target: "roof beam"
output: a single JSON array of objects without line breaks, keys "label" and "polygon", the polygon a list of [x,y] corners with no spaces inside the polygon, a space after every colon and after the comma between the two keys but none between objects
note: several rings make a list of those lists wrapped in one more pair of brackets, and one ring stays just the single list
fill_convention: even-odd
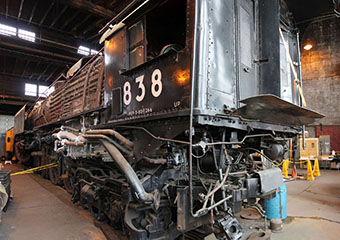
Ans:
[{"label": "roof beam", "polygon": [[52,71],[51,72],[51,73],[45,80],[47,83],[53,75],[61,69],[59,67],[55,67],[56,68]]},{"label": "roof beam", "polygon": [[60,11],[59,15],[55,18],[54,19],[53,21],[49,27],[52,28],[55,24],[57,22],[67,9],[69,7],[65,5],[61,11]]},{"label": "roof beam", "polygon": [[[27,81],[25,80],[33,82],[38,83],[40,79],[38,78],[41,76],[37,77],[33,77],[34,73],[31,74],[31,76],[22,76],[21,74],[17,74],[5,72],[0,72],[0,76],[3,77],[7,77],[12,79],[15,78],[19,80],[17,81]],[[3,80],[5,79],[0,79]]]},{"label": "roof beam", "polygon": [[31,13],[28,23],[29,24],[30,24],[34,16],[35,11],[39,2],[39,0],[36,0],[35,5],[34,5],[32,10]]},{"label": "roof beam", "polygon": [[30,61],[31,60],[26,60],[25,66],[23,67],[23,71],[21,75],[21,77],[24,76],[28,65],[29,65]]},{"label": "roof beam", "polygon": [[85,17],[72,28],[71,32],[73,32],[79,27],[87,21],[90,17],[90,15],[88,15]]},{"label": "roof beam", "polygon": [[83,34],[84,36],[94,28],[101,24],[102,23],[104,19],[99,19],[99,20],[94,22],[87,27],[83,32]]},{"label": "roof beam", "polygon": [[24,2],[24,0],[21,0],[20,7],[18,13],[18,15],[17,19],[19,20],[21,16],[23,6]]},{"label": "roof beam", "polygon": [[22,106],[26,103],[25,102],[12,100],[0,99],[0,104],[15,105]]},{"label": "roof beam", "polygon": [[5,59],[6,56],[14,57],[19,57],[19,58],[28,60],[34,62],[38,62],[42,61],[47,62],[53,62],[57,65],[64,65],[69,64],[74,62],[66,61],[64,61],[53,58],[46,57],[39,55],[34,54],[26,53],[22,51],[18,51],[6,48],[4,48],[0,47],[0,55],[3,55]]},{"label": "roof beam", "polygon": [[4,94],[0,94],[0,99],[8,99],[22,101],[35,101],[35,100],[34,96],[32,99],[32,97],[24,96],[16,96]]},{"label": "roof beam", "polygon": [[[75,8],[80,9],[93,15],[106,18],[112,18],[114,14],[114,12],[99,5],[93,3],[87,0],[58,0],[59,4],[60,3],[66,4]],[[56,0],[50,0],[53,1],[58,1]]]},{"label": "roof beam", "polygon": [[48,14],[54,5],[54,2],[52,2],[49,6],[45,13],[45,14],[41,20],[39,24],[39,26],[41,26],[45,20],[48,15]]},{"label": "roof beam", "polygon": [[29,78],[30,81],[33,77],[33,75],[34,75],[37,68],[40,64],[40,62],[37,62],[33,69],[32,68],[32,72]]},{"label": "roof beam", "polygon": [[76,13],[73,14],[72,17],[68,18],[61,27],[60,29],[62,30],[66,27],[78,16],[79,12],[77,10]]},{"label": "roof beam", "polygon": [[0,44],[1,45],[5,47],[15,48],[16,49],[20,51],[26,51],[32,53],[40,54],[51,57],[52,58],[56,58],[65,60],[67,62],[74,63],[80,59],[73,57],[61,54],[55,53],[50,51],[39,49],[34,48],[17,44],[13,43],[6,42],[1,39]]},{"label": "roof beam", "polygon": [[[47,65],[45,69],[39,76],[37,79],[38,83],[39,82],[41,78],[46,72],[51,65],[51,63]],[[46,79],[45,80],[46,82]]]},{"label": "roof beam", "polygon": [[8,13],[8,0],[6,0],[6,13],[5,14],[7,19]]}]

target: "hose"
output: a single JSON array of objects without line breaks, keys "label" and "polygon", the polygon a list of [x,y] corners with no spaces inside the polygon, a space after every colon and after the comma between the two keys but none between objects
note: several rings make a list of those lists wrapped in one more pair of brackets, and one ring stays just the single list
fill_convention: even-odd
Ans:
[{"label": "hose", "polygon": [[151,202],[155,204],[158,205],[160,204],[156,202],[159,201],[160,196],[159,193],[157,189],[152,193],[147,193],[132,167],[117,148],[107,140],[100,139],[105,148],[118,166],[125,176],[131,187],[135,192],[135,195],[138,201],[143,202]]},{"label": "hose", "polygon": [[213,194],[219,190],[224,184],[229,174],[230,166],[228,166],[226,170],[226,172],[223,179],[221,183],[210,192],[205,198],[206,199],[210,198]]}]

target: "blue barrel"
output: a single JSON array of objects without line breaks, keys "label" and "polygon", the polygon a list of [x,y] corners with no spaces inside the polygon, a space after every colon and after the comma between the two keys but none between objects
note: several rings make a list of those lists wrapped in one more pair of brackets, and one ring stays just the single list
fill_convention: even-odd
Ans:
[{"label": "blue barrel", "polygon": [[286,183],[283,183],[283,186],[280,187],[278,192],[277,193],[275,198],[265,200],[265,209],[266,215],[269,220],[272,219],[286,219],[287,215],[287,196]]}]

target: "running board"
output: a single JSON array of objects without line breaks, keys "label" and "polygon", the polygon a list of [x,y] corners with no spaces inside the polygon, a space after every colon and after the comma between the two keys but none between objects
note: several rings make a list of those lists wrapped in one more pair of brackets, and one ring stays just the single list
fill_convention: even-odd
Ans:
[{"label": "running board", "polygon": [[252,97],[239,101],[244,104],[245,105],[237,109],[233,114],[241,117],[246,119],[255,120],[259,120],[265,122],[276,124],[294,126],[308,125],[325,116],[314,111],[298,106],[273,95],[260,95]]}]

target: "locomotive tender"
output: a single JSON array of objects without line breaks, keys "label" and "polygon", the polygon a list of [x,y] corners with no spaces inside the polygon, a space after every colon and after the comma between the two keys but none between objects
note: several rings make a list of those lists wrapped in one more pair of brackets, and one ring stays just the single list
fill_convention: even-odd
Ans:
[{"label": "locomotive tender", "polygon": [[130,239],[175,239],[192,230],[203,229],[207,234],[214,233],[217,238],[242,239],[242,228],[235,215],[240,212],[243,204],[258,206],[257,199],[274,197],[278,187],[282,185],[281,170],[272,164],[283,159],[288,150],[287,143],[301,131],[301,126],[312,122],[321,115],[301,107],[299,94],[294,91],[295,80],[291,75],[285,50],[281,47],[279,27],[283,30],[293,61],[299,62],[298,42],[283,8],[278,1],[254,0],[136,0],[129,3],[126,8],[110,21],[100,41],[105,41],[104,52],[93,57],[87,62],[81,60],[68,72],[67,77],[57,79],[54,92],[27,113],[24,126],[24,109],[16,115],[15,129],[17,158],[22,162],[31,161],[34,166],[59,161],[59,167],[43,172],[54,183],[63,184],[72,195],[72,200],[86,206],[97,220],[109,223],[116,232],[126,235]]}]

